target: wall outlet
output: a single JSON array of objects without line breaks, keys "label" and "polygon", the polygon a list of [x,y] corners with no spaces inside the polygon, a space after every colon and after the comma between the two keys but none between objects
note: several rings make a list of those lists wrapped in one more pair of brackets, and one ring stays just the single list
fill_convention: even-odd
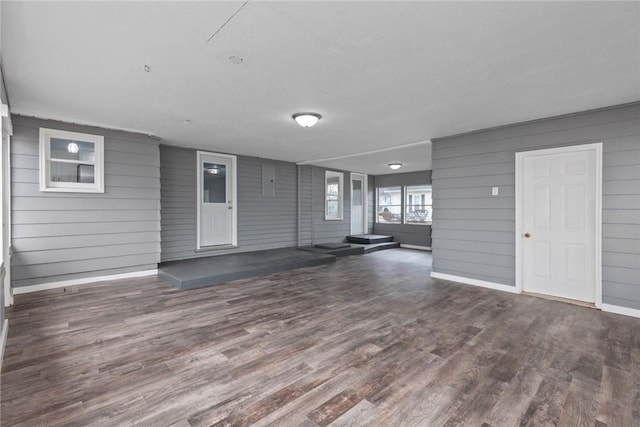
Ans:
[{"label": "wall outlet", "polygon": [[497,187],[492,187],[492,191],[491,192],[492,196],[497,196],[499,193],[499,188]]}]

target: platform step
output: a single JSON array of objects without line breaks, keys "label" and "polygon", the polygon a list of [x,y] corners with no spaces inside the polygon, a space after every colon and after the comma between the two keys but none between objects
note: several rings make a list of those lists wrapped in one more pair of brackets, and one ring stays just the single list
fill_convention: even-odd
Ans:
[{"label": "platform step", "polygon": [[337,248],[333,248],[319,247],[324,245],[307,246],[299,247],[300,250],[319,253],[324,254],[332,255],[336,257],[341,257],[353,255],[360,255],[365,253],[363,245],[351,244],[346,244],[346,247],[342,246]]},{"label": "platform step", "polygon": [[313,253],[301,251],[296,248],[276,249],[232,254],[180,261],[163,262],[159,267],[159,275],[180,289],[192,289],[235,280],[268,275],[274,273],[306,267],[317,266],[329,263],[335,262],[336,256],[324,253]]},{"label": "platform step", "polygon": [[364,244],[371,244],[389,242],[393,242],[393,236],[384,235],[368,234],[362,234],[358,235],[353,235],[347,236],[347,242],[351,243]]},{"label": "platform step", "polygon": [[380,242],[382,243],[378,243],[363,245],[364,253],[369,253],[387,249],[399,248],[401,243],[397,242]]},{"label": "platform step", "polygon": [[320,249],[325,249],[332,250],[350,248],[350,244],[341,242],[337,243],[327,243],[317,244],[313,246]]}]

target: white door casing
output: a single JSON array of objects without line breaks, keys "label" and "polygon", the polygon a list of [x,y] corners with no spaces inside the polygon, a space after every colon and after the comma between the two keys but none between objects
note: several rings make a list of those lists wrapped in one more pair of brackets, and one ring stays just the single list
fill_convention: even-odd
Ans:
[{"label": "white door casing", "polygon": [[351,215],[350,234],[366,234],[368,230],[367,223],[367,175],[356,173],[351,173],[350,179],[351,185]]},{"label": "white door casing", "polygon": [[516,153],[516,290],[593,303],[599,307],[602,299],[601,282],[601,189],[602,143]]},{"label": "white door casing", "polygon": [[197,249],[215,246],[237,245],[236,176],[236,156],[204,152],[197,152]]},{"label": "white door casing", "polygon": [[0,284],[4,297],[4,305],[9,306],[13,304],[13,295],[11,287],[11,194],[10,171],[10,138],[12,134],[12,127],[7,105],[1,104],[2,115],[0,114],[1,123],[0,130],[1,130],[0,159],[1,164],[0,169],[1,178],[0,179],[0,197],[2,200],[2,214],[0,215],[2,219],[2,236],[0,240],[0,244],[2,244],[2,260],[5,270],[4,282]]}]

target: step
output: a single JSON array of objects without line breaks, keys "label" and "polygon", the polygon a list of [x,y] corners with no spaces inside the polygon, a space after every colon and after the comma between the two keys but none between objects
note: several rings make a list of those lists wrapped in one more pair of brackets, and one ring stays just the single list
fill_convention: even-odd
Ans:
[{"label": "step", "polygon": [[336,257],[330,254],[301,251],[296,248],[284,248],[215,256],[179,261],[163,262],[159,267],[159,275],[171,283],[179,289],[192,289],[235,280],[268,275],[274,273],[306,267],[317,266],[329,263],[335,262]]},{"label": "step", "polygon": [[347,236],[347,242],[351,243],[364,244],[369,244],[389,242],[393,242],[393,236],[372,234],[360,234],[358,235],[353,235]]},{"label": "step", "polygon": [[346,244],[346,247],[328,248],[318,247],[324,245],[308,246],[299,247],[300,250],[318,253],[332,255],[336,257],[341,257],[353,255],[360,255],[365,253],[364,249],[364,245],[350,244]]},{"label": "step", "polygon": [[400,243],[398,242],[382,242],[380,243],[376,243],[372,244],[364,245],[364,252],[365,254],[382,250],[398,248],[400,247]]}]

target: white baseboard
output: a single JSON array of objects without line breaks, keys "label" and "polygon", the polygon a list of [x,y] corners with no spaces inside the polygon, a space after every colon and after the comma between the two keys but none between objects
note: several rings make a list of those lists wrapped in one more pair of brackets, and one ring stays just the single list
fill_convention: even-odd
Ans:
[{"label": "white baseboard", "polygon": [[472,285],[496,290],[503,291],[511,293],[518,293],[515,286],[511,286],[475,279],[458,276],[447,274],[435,272],[431,271],[431,277],[434,278],[451,281]]},{"label": "white baseboard", "polygon": [[8,335],[8,319],[4,319],[2,329],[2,333],[0,337],[0,370],[1,370],[3,362],[3,358],[6,346],[6,343]]},{"label": "white baseboard", "polygon": [[633,317],[640,318],[640,310],[631,308],[623,307],[615,305],[607,304],[601,304],[601,311],[624,315]]},{"label": "white baseboard", "polygon": [[139,271],[117,274],[76,279],[64,281],[52,282],[34,285],[13,288],[13,294],[15,295],[41,291],[77,285],[88,284],[98,282],[123,279],[141,277],[153,275],[157,275],[158,270],[156,269]]},{"label": "white baseboard", "polygon": [[415,245],[405,244],[400,244],[400,246],[401,248],[414,249],[418,250],[431,251],[431,247]]}]

